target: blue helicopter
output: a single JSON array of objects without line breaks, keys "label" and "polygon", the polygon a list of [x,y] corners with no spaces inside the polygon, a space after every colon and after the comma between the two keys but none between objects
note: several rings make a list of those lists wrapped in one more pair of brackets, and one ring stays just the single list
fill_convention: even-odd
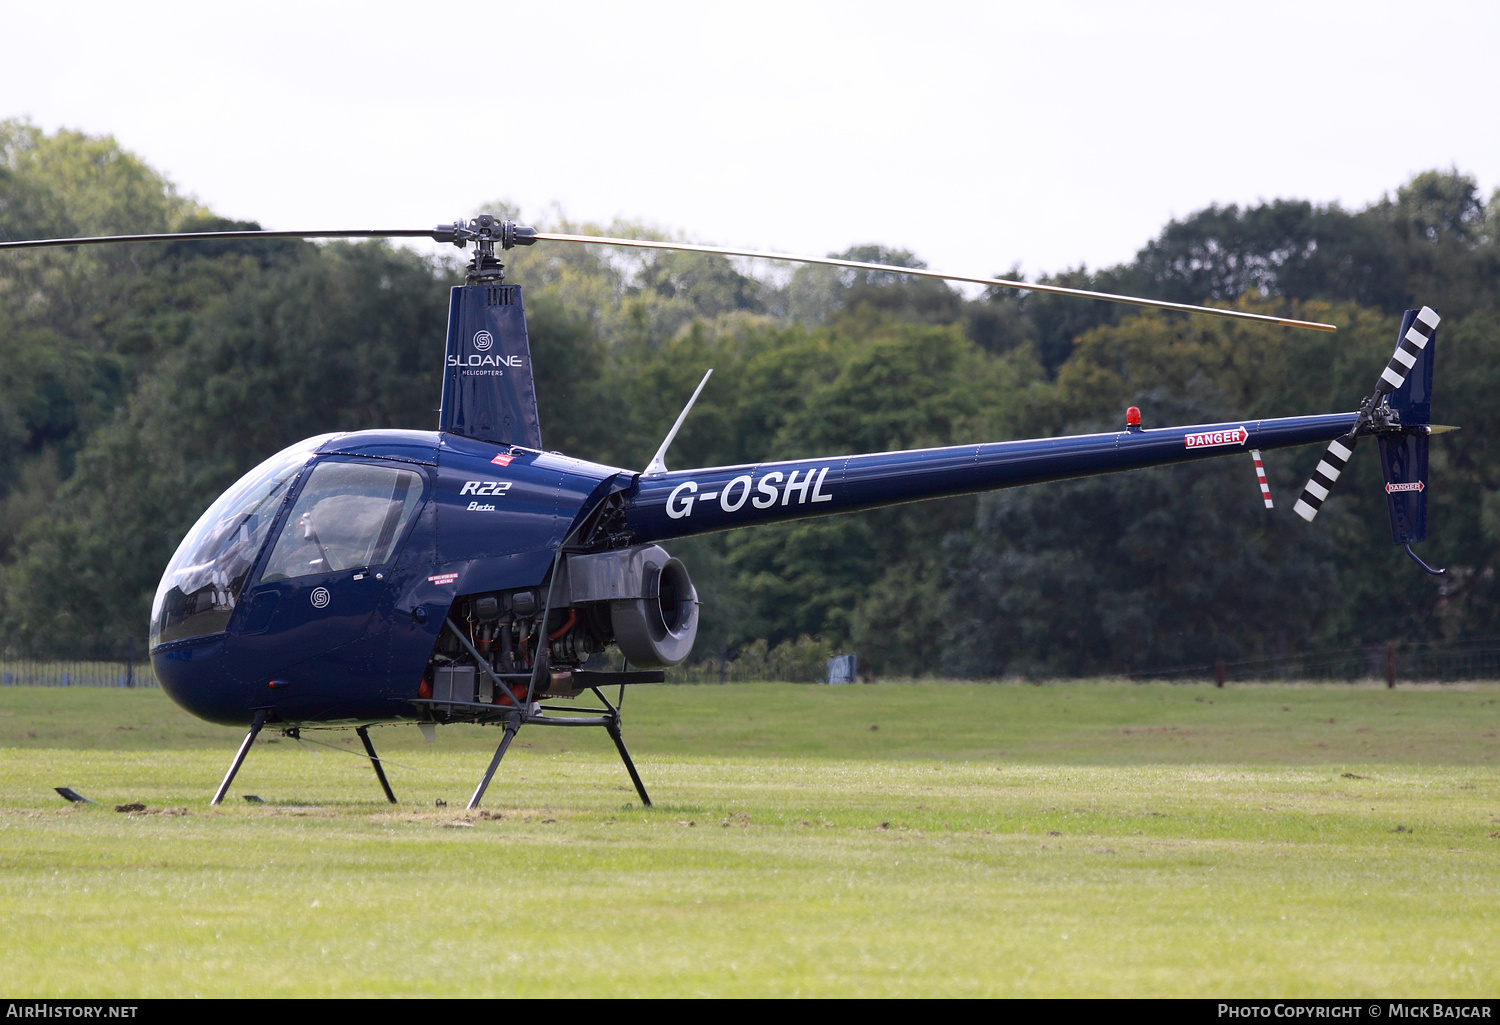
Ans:
[{"label": "blue helicopter", "polygon": [[[161,577],[151,613],[150,646],[155,672],[173,701],[205,720],[249,729],[212,800],[221,803],[257,735],[268,725],[294,737],[308,727],[354,727],[388,801],[397,801],[369,735],[370,725],[416,722],[431,739],[438,723],[477,723],[503,726],[503,736],[467,807],[476,808],[521,726],[602,727],[611,737],[644,805],[652,803],[621,736],[623,685],[656,682],[691,653],[699,621],[699,599],[686,567],[661,545],[674,539],[759,524],[1248,452],[1289,447],[1329,442],[1293,511],[1311,523],[1362,436],[1378,437],[1394,542],[1431,573],[1409,546],[1425,538],[1429,435],[1450,429],[1430,424],[1436,313],[1425,307],[1405,313],[1395,353],[1369,396],[1352,412],[1145,430],[1133,406],[1119,432],[682,470],[668,470],[665,455],[708,378],[703,379],[644,471],[603,465],[543,450],[521,286],[506,283],[497,252],[542,241],[670,249],[924,276],[1328,331],[1333,325],[1032,283],[843,260],[657,241],[546,233],[487,215],[426,230],[226,231],[3,242],[0,249],[128,242],[263,238],[423,237],[475,249],[465,284],[452,289],[438,430],[364,430],[311,438],[269,457],[220,496],[189,530]],[[585,667],[613,644],[630,667],[617,673]],[[549,703],[588,693],[595,706]]]}]

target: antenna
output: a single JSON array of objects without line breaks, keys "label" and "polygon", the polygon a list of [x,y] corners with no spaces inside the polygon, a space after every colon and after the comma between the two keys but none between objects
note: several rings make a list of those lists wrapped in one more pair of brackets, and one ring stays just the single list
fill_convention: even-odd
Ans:
[{"label": "antenna", "polygon": [[705,374],[702,380],[690,398],[643,473],[647,475],[667,472],[668,469],[664,462],[664,456],[697,399],[713,372],[711,367]]}]

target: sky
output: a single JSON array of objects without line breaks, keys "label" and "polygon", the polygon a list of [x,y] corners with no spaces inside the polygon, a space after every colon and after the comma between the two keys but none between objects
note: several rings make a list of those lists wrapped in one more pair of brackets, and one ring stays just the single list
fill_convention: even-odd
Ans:
[{"label": "sky", "polygon": [[219,214],[282,229],[432,226],[507,200],[530,222],[636,220],[707,243],[822,255],[868,241],[911,250],[933,267],[962,274],[1041,273],[1126,261],[1168,221],[1209,205],[1294,197],[1360,208],[1424,169],[1455,167],[1476,177],[1485,195],[1500,185],[1500,93],[1487,62],[1500,31],[1500,4],[1459,2],[1257,3],[814,3],[385,3],[96,3],[1,0],[0,116],[112,136]]}]

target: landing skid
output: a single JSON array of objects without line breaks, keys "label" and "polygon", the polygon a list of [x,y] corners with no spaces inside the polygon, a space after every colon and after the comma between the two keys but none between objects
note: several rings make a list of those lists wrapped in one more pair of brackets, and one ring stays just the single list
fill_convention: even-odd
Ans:
[{"label": "landing skid", "polygon": [[[545,713],[576,713],[581,710],[571,706],[535,705],[530,709],[502,710],[492,705],[473,704],[472,710],[464,703],[419,702],[423,704],[440,705],[447,712],[483,712],[469,721],[503,721],[505,733],[487,769],[467,805],[470,810],[477,808],[515,736],[523,725],[530,723],[549,726],[602,727],[608,732],[644,806],[650,807],[652,802],[623,740],[620,709],[608,699],[596,685],[589,689],[601,703],[600,715],[549,715]],[[255,740],[265,725],[267,712],[258,709],[249,730],[211,801],[211,805],[221,804]],[[392,804],[398,803],[369,735],[368,726],[355,728],[386,798]],[[294,727],[283,731],[288,735],[296,737],[299,731]],[[626,682],[656,682],[654,678],[650,681],[633,679]],[[646,677],[654,674],[617,674]]]},{"label": "landing skid", "polygon": [[[596,710],[534,703],[532,699],[543,694],[540,683],[548,674],[545,649],[528,674],[496,674],[464,633],[450,618],[445,620],[445,626],[468,652],[499,694],[514,693],[505,680],[527,680],[526,697],[518,704],[502,705],[429,699],[414,699],[413,703],[452,719],[479,723],[504,721],[505,733],[487,770],[467,805],[470,810],[477,807],[515,735],[524,724],[582,727],[593,726],[605,728],[611,736],[644,805],[650,807],[651,801],[622,739],[619,707],[606,698],[600,687],[619,684],[619,701],[623,700],[625,684],[663,683],[664,673],[660,670],[625,672],[600,672],[573,670],[569,675],[576,685],[593,693],[603,707]],[[545,623],[551,607],[550,590],[548,604],[541,615]],[[578,715],[580,711],[600,712],[600,715]],[[573,714],[548,716],[547,712]]]},{"label": "landing skid", "polygon": [[[618,707],[610,702],[598,687],[592,686],[588,688],[602,704],[604,714],[597,716],[547,716],[547,712],[567,712],[576,713],[579,709],[566,706],[538,705],[535,712],[519,709],[511,711],[505,718],[505,732],[487,769],[467,805],[468,810],[476,809],[515,736],[523,725],[529,723],[552,726],[603,727],[611,737],[644,806],[650,807],[652,803],[624,742],[620,726],[620,713]],[[491,712],[495,711],[493,706],[479,706]]]},{"label": "landing skid", "polygon": [[[258,734],[265,725],[266,709],[257,710],[249,731],[239,748],[226,774],[211,801],[211,805],[220,805],[244,760]],[[356,730],[386,798],[392,804],[398,803],[386,776],[381,760],[375,750],[366,726],[359,726]],[[297,737],[298,731],[295,727],[283,731],[286,735]]]}]

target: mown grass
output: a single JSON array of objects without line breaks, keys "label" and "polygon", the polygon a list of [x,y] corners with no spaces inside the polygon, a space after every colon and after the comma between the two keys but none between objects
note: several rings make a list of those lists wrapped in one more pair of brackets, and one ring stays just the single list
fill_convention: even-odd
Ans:
[{"label": "mown grass", "polygon": [[[637,688],[626,697],[627,735],[657,807],[641,808],[602,731],[524,730],[477,816],[461,811],[498,731],[449,727],[429,746],[412,726],[374,731],[402,805],[386,805],[364,760],[320,747],[314,758],[289,740],[257,745],[224,807],[206,804],[240,734],[190,720],[156,692],[0,690],[0,963],[11,995],[1147,995],[1494,995],[1500,978],[1493,952],[1500,940],[1500,686],[1412,689],[1256,686],[1224,689],[1110,683],[1043,686],[883,685],[830,688],[766,685]],[[71,808],[49,789],[66,783],[100,803]],[[115,813],[126,802],[146,804],[145,813]]]}]

